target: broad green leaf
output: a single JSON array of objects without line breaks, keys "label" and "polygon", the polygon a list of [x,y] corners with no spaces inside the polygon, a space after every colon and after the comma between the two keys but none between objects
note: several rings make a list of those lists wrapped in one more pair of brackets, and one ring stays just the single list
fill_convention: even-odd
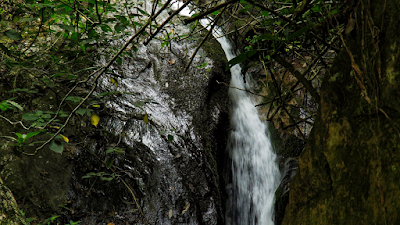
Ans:
[{"label": "broad green leaf", "polygon": [[77,41],[80,35],[79,33],[75,32],[73,32],[71,36],[71,40],[76,41]]},{"label": "broad green leaf", "polygon": [[37,18],[23,18],[17,21],[20,22],[28,22],[33,21],[39,19]]},{"label": "broad green leaf", "polygon": [[81,101],[82,99],[82,97],[76,96],[69,96],[64,100],[68,101],[72,101],[76,103]]},{"label": "broad green leaf", "polygon": [[107,169],[110,169],[114,162],[114,161],[110,159],[107,163],[106,166]]},{"label": "broad green leaf", "polygon": [[252,56],[256,53],[257,53],[257,50],[250,50],[246,52],[238,55],[238,56],[234,58],[229,61],[227,67],[231,67],[244,61],[248,58]]},{"label": "broad green leaf", "polygon": [[304,33],[314,26],[315,25],[311,24],[310,25],[303,27],[298,30],[292,34],[290,35],[289,36],[287,40],[289,41],[298,36]]},{"label": "broad green leaf", "polygon": [[145,114],[143,118],[144,121],[147,125],[149,121],[148,118],[148,114]]},{"label": "broad green leaf", "polygon": [[76,113],[82,116],[86,113],[87,110],[85,109],[80,109],[76,110],[75,114]]},{"label": "broad green leaf", "polygon": [[97,114],[93,113],[91,117],[91,124],[95,126],[96,128],[99,122],[100,118]]},{"label": "broad green leaf", "polygon": [[13,101],[7,100],[6,101],[15,107],[22,111],[23,111],[23,107],[17,103]]},{"label": "broad green leaf", "polygon": [[2,101],[1,103],[0,101],[0,108],[2,111],[6,111],[6,110],[11,108],[7,103],[6,101]]},{"label": "broad green leaf", "polygon": [[[121,57],[117,57],[117,59],[116,60],[119,65],[122,65],[122,61]],[[115,84],[117,86],[118,86],[118,82],[116,82],[116,80],[112,78],[111,77],[111,82]]]},{"label": "broad green leaf", "polygon": [[49,146],[49,148],[53,151],[57,153],[62,154],[64,146],[63,148],[63,146],[62,142],[53,139],[50,143]]},{"label": "broad green leaf", "polygon": [[106,150],[106,154],[109,154],[115,151],[115,149],[114,148],[110,148]]},{"label": "broad green leaf", "polygon": [[173,141],[174,137],[172,135],[168,135],[168,139],[171,143]]},{"label": "broad green leaf", "polygon": [[9,38],[15,40],[21,40],[22,38],[22,37],[17,31],[13,30],[9,30],[3,33]]},{"label": "broad green leaf", "polygon": [[62,24],[56,24],[62,29],[71,31],[75,31],[75,27],[73,26],[66,25]]},{"label": "broad green leaf", "polygon": [[4,51],[7,55],[11,55],[11,53],[7,47],[5,47],[1,42],[0,45],[0,49]]},{"label": "broad green leaf", "polygon": [[269,12],[267,11],[262,11],[261,13],[264,17],[268,18],[269,16]]},{"label": "broad green leaf", "polygon": [[38,119],[39,117],[38,115],[31,113],[27,113],[22,115],[22,119],[29,121],[33,121]]},{"label": "broad green leaf", "polygon": [[101,180],[110,181],[114,179],[111,177],[105,177],[101,176],[100,178]]},{"label": "broad green leaf", "polygon": [[215,11],[209,14],[213,15],[217,15],[221,12],[217,10],[218,11]]},{"label": "broad green leaf", "polygon": [[261,41],[268,40],[278,40],[278,38],[272,34],[268,33],[264,34],[256,37],[255,39],[258,40],[263,40]]},{"label": "broad green leaf", "polygon": [[28,139],[39,134],[40,132],[41,134],[41,131],[37,131],[35,132],[31,132],[27,134],[26,135],[25,139]]},{"label": "broad green leaf", "polygon": [[121,23],[117,23],[114,27],[114,29],[118,32],[123,32],[125,29],[126,28],[124,24]]},{"label": "broad green leaf", "polygon": [[229,61],[227,66],[228,70],[230,66],[231,67],[242,62],[246,60],[247,58],[245,53],[241,53],[243,54],[240,54],[234,58]]},{"label": "broad green leaf", "polygon": [[39,91],[34,90],[30,90],[26,88],[20,89],[21,88],[18,88],[8,91],[10,93],[23,92],[32,93],[36,93]]},{"label": "broad green leaf", "polygon": [[17,137],[18,135],[18,138],[25,139],[26,135],[27,134],[16,133],[15,133]]},{"label": "broad green leaf", "polygon": [[91,176],[96,176],[96,173],[92,172],[87,174],[81,177],[84,178],[82,179],[93,177]]}]

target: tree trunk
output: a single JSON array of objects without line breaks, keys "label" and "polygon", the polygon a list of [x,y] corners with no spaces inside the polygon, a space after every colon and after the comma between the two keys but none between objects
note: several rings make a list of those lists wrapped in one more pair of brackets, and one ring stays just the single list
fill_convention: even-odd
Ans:
[{"label": "tree trunk", "polygon": [[326,76],[321,89],[321,99],[318,117],[307,145],[299,160],[299,167],[296,175],[291,184],[290,199],[287,206],[283,224],[309,225],[314,224],[400,224],[400,164],[400,34],[400,1],[396,0],[360,0],[354,10],[353,16],[356,23],[353,31],[344,38],[344,48],[338,55],[330,72]]}]

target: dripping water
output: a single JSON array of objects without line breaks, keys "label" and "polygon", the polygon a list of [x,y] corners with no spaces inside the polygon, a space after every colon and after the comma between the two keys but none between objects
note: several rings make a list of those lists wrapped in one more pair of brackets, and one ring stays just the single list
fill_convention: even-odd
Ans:
[{"label": "dripping water", "polygon": [[[232,101],[231,118],[231,126],[232,130],[228,147],[232,161],[232,184],[228,186],[233,190],[228,190],[228,198],[226,216],[226,224],[231,224],[244,225],[249,224],[274,225],[273,218],[274,194],[279,182],[279,171],[276,161],[276,156],[273,150],[271,142],[267,134],[268,131],[266,126],[260,119],[257,111],[251,99],[246,92],[233,88],[228,91]],[[221,45],[226,55],[228,61],[236,57],[231,45],[223,33],[221,29],[215,26],[213,31],[213,35]],[[238,64],[231,67],[231,81],[230,86],[245,90],[245,83],[241,72],[241,68]],[[190,17],[194,14],[189,8],[185,8],[179,14]],[[210,20],[201,18],[200,23],[205,27],[210,29]],[[173,5],[174,10],[178,8],[184,3],[178,2]]]}]

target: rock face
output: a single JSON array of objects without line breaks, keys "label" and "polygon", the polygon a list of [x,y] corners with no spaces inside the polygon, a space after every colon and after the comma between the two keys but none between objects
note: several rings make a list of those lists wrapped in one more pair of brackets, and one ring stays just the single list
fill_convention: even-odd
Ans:
[{"label": "rock face", "polygon": [[[199,52],[194,65],[208,63],[205,69],[192,69],[186,74],[181,73],[192,50],[173,42],[168,54],[161,53],[158,45],[143,46],[131,57],[125,57],[121,65],[113,67],[109,75],[117,74],[118,86],[112,83],[107,75],[99,84],[98,94],[113,92],[126,93],[103,103],[105,107],[97,112],[101,119],[100,128],[107,130],[112,137],[108,143],[99,142],[93,143],[92,151],[102,158],[112,159],[123,172],[119,174],[132,189],[144,214],[137,207],[130,190],[118,180],[118,193],[113,193],[115,187],[93,187],[91,192],[117,198],[115,213],[131,223],[141,223],[160,224],[223,224],[223,214],[221,200],[220,179],[218,175],[218,162],[222,163],[229,122],[227,91],[226,87],[216,86],[215,80],[225,81],[229,80],[229,76],[209,59],[204,51]],[[69,194],[74,203],[72,208],[83,209],[89,212],[88,206],[94,210],[101,204],[105,206],[106,202],[79,202],[81,191],[74,191]],[[106,150],[110,148],[123,148],[126,153],[122,156],[106,154]],[[88,172],[100,172],[102,168],[92,171],[86,170],[90,165],[76,167],[75,174],[84,174]],[[84,181],[79,181],[75,183],[87,190],[90,184]],[[88,222],[98,223],[100,218],[88,216]],[[108,139],[103,132],[97,134],[103,139]],[[133,215],[128,215],[130,211],[134,211]],[[191,46],[195,43],[185,43]],[[206,70],[211,69],[211,74]],[[88,164],[82,161],[82,165]]]},{"label": "rock face", "polygon": [[[100,81],[92,104],[100,103],[101,108],[92,108],[101,120],[95,129],[86,116],[73,120],[70,127],[65,130],[64,135],[68,136],[71,144],[66,146],[63,155],[56,154],[46,147],[33,157],[15,153],[14,147],[3,145],[0,152],[1,162],[1,175],[5,183],[11,190],[28,216],[37,216],[40,221],[56,214],[62,216],[57,220],[64,224],[73,221],[80,221],[84,224],[100,224],[112,222],[116,224],[224,224],[224,218],[222,197],[224,189],[223,178],[218,175],[222,169],[229,125],[229,104],[227,87],[217,84],[216,80],[229,83],[230,75],[224,71],[225,65],[224,54],[216,42],[209,43],[197,53],[193,65],[186,74],[182,72],[196,46],[195,42],[187,41],[182,43],[171,42],[169,48],[160,49],[160,43],[153,43],[148,46],[139,46],[139,51],[125,56],[120,64],[116,63]],[[4,127],[12,127],[3,121]],[[49,101],[45,104],[57,104]]]},{"label": "rock face", "polygon": [[[400,42],[396,26],[400,21],[400,17],[396,11],[400,6],[400,2],[393,0],[382,2],[375,2],[368,5],[364,1],[360,1],[357,8],[357,26],[345,42],[348,49],[343,49],[337,58],[330,73],[326,78],[321,89],[321,99],[319,113],[306,148],[299,158],[298,170],[291,184],[290,196],[283,224],[400,224],[400,182],[400,132],[400,108],[398,101],[400,80],[399,71]],[[379,33],[371,34],[370,26]]]}]

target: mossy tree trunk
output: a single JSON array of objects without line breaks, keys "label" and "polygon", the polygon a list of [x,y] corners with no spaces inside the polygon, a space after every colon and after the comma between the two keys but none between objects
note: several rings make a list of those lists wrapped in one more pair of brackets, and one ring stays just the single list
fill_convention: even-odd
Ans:
[{"label": "mossy tree trunk", "polygon": [[319,114],[306,148],[299,159],[299,167],[296,175],[291,184],[290,198],[282,224],[319,224],[400,224],[400,67],[400,1],[396,0],[359,0],[352,16],[355,21],[354,30],[344,38],[345,47],[338,55],[330,72],[325,78],[321,91]]}]

